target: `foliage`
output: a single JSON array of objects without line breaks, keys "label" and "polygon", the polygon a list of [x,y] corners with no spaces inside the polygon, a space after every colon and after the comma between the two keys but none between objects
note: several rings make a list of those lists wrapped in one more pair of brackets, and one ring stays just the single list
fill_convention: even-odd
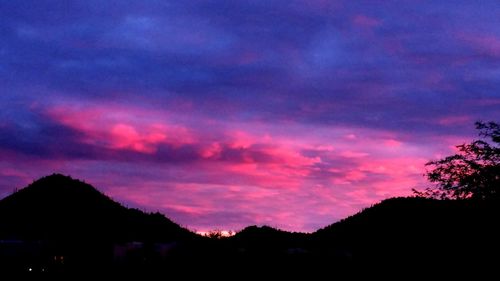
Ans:
[{"label": "foliage", "polygon": [[465,199],[469,198],[478,199],[500,199],[500,125],[494,122],[482,123],[484,122],[476,122],[475,124],[481,138],[470,143],[457,146],[458,153],[444,158],[444,159],[429,162],[425,165],[433,168],[426,175],[429,181],[437,184],[435,187],[427,188],[424,192],[414,191],[417,196],[440,199]]},{"label": "foliage", "polygon": [[211,230],[206,233],[205,236],[212,239],[221,239],[225,236],[224,235],[222,231],[223,230],[215,229],[216,230]]}]

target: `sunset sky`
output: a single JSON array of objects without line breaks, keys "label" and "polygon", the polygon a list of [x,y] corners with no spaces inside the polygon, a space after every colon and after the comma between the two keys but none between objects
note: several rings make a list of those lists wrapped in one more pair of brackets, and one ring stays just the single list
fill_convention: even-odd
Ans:
[{"label": "sunset sky", "polygon": [[388,197],[410,195],[411,188],[428,186],[423,176],[426,162],[454,152],[454,145],[475,139],[474,120],[500,121],[500,1],[329,1],[325,0],[233,1],[16,1],[0,0],[0,198],[42,176],[58,172],[84,180],[126,206],[161,212],[183,226],[200,231],[213,229],[238,230],[248,225],[267,225],[293,231],[312,231],[332,223]]}]

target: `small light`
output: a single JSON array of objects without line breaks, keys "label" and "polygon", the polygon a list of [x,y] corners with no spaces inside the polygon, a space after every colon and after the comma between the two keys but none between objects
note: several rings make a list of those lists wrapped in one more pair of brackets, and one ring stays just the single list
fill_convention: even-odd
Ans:
[{"label": "small light", "polygon": [[32,270],[32,268],[28,268],[28,271],[31,272]]}]

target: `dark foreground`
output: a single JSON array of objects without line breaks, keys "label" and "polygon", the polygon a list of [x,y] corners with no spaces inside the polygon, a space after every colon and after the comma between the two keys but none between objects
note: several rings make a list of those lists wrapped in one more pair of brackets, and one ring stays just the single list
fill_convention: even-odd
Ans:
[{"label": "dark foreground", "polygon": [[418,198],[396,198],[386,200],[351,217],[310,234],[285,232],[268,227],[249,227],[228,238],[208,238],[197,235],[177,225],[160,214],[147,214],[138,210],[128,209],[113,201],[89,185],[61,175],[54,175],[42,179],[0,201],[0,273],[28,276],[59,276],[65,278],[77,278],[83,275],[96,276],[152,278],[223,278],[240,279],[249,277],[260,278],[319,278],[342,276],[384,276],[407,277],[416,275],[431,278],[438,274],[443,276],[474,277],[490,274],[497,275],[500,268],[500,207],[497,201],[441,201]]}]

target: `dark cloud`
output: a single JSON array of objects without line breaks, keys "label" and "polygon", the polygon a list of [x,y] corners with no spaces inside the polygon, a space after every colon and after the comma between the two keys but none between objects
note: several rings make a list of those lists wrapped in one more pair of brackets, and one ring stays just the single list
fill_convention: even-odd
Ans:
[{"label": "dark cloud", "polygon": [[8,150],[27,155],[43,158],[49,158],[54,159],[61,158],[65,159],[72,158],[85,158],[94,157],[97,153],[93,147],[81,143],[82,133],[62,125],[38,114],[29,114],[29,119],[18,119],[23,122],[9,123],[0,126],[0,148],[4,150]]},{"label": "dark cloud", "polygon": [[[27,85],[26,81],[65,95],[79,95],[84,98],[125,100],[145,95],[163,105],[175,100],[194,101],[197,109],[216,116],[219,104],[229,104],[240,118],[258,117],[324,124],[339,123],[368,127],[379,126],[395,129],[409,127],[417,129],[436,131],[439,127],[426,125],[416,127],[413,121],[430,116],[438,118],[462,114],[485,119],[497,117],[496,112],[467,107],[468,100],[497,95],[496,57],[483,46],[479,37],[498,38],[494,3],[486,2],[478,8],[462,1],[451,11],[447,4],[409,3],[402,8],[394,3],[375,5],[368,3],[305,1],[242,2],[238,1],[196,1],[188,3],[119,1],[106,3],[73,1],[62,4],[49,1],[28,4],[5,3],[2,16],[4,44],[2,49],[5,59],[2,67],[7,74],[5,83]],[[478,15],[492,21],[476,21]],[[397,119],[399,125],[390,125]]]}]

